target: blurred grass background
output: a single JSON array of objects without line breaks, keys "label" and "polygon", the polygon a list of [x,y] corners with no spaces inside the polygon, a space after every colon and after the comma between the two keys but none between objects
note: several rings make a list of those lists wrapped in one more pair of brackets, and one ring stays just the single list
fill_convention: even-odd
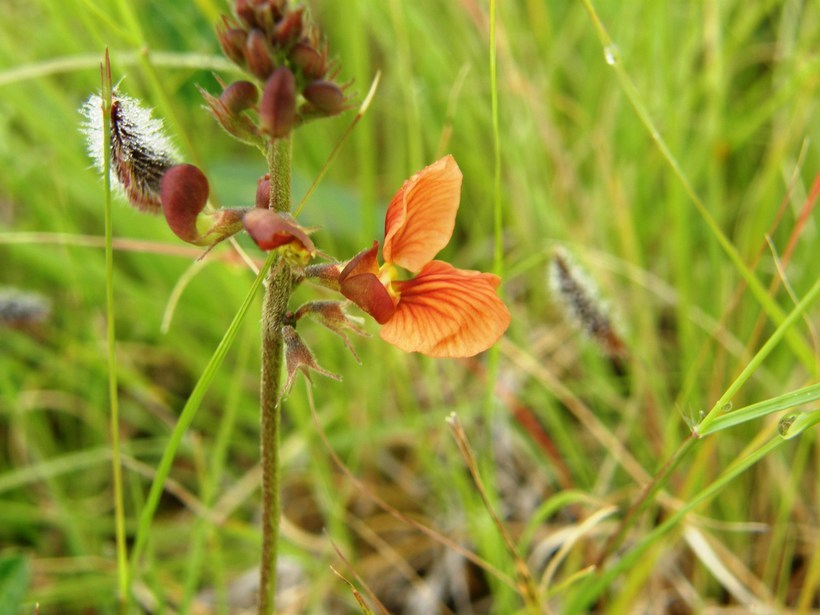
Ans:
[{"label": "blurred grass background", "polygon": [[[344,376],[342,384],[314,377],[313,403],[329,443],[360,483],[335,466],[311,417],[309,397],[299,384],[285,404],[284,608],[292,612],[356,612],[354,597],[330,566],[397,612],[518,612],[523,602],[515,590],[374,504],[372,493],[513,576],[512,564],[443,419],[454,410],[463,423],[498,512],[537,579],[562,544],[568,549],[551,585],[556,613],[574,598],[571,577],[592,563],[617,522],[610,516],[569,541],[579,523],[613,503],[626,511],[646,481],[666,461],[774,329],[628,102],[581,2],[522,0],[499,3],[497,19],[505,264],[503,294],[515,318],[499,349],[498,396],[489,404],[484,361],[438,361],[403,354],[375,338],[353,340],[363,364],[357,365],[337,337],[316,327],[301,329],[322,366]],[[223,205],[250,205],[265,160],[224,134],[203,109],[196,85],[217,91],[213,72],[235,79],[219,52],[212,26],[226,7],[216,0],[169,3],[156,0],[4,0],[0,19],[0,286],[41,295],[51,304],[47,320],[0,330],[0,577],[19,591],[23,612],[116,613],[116,571],[106,377],[104,254],[98,244],[103,232],[103,187],[86,154],[77,108],[99,87],[99,61],[107,45],[121,90],[155,108],[187,159],[205,168],[217,200]],[[786,274],[773,297],[787,313],[820,274],[812,185],[819,168],[820,13],[812,2],[748,0],[705,3],[607,0],[594,3],[617,46],[609,50],[630,75],[660,133],[695,190],[741,256],[766,286]],[[442,256],[463,268],[492,269],[493,151],[486,1],[312,0],[308,4],[353,90],[363,97],[377,69],[383,76],[375,100],[305,209],[301,223],[323,227],[314,237],[321,249],[344,260],[382,236],[384,206],[406,177],[446,152],[456,156],[465,177],[456,235]],[[732,482],[619,576],[589,609],[608,613],[820,608],[820,554],[817,429],[785,444]],[[246,320],[178,455],[134,587],[144,612],[241,612],[241,580],[258,558],[258,317]],[[184,249],[161,221],[115,206],[114,236],[145,242],[114,254],[127,529],[132,534],[152,474],[179,410],[246,293],[253,275],[221,246],[184,288],[167,334],[159,330],[171,294],[198,254]],[[565,245],[600,287],[627,341],[631,358],[620,373],[566,321],[547,287],[547,260],[555,245]],[[775,415],[706,438],[674,471],[659,504],[640,516],[624,542],[627,549],[777,428]],[[731,403],[737,408],[817,382],[817,367],[782,343]],[[299,129],[294,141],[294,196],[300,199],[350,120],[350,114]],[[815,306],[796,332],[816,352],[818,312]],[[779,258],[793,240],[794,250],[779,272]],[[305,287],[293,305],[318,294]]]}]

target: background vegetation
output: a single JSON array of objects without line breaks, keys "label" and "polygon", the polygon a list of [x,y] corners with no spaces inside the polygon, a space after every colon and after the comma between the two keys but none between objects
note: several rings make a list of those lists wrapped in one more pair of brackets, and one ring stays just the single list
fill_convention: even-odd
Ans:
[{"label": "background vegetation", "polygon": [[[525,606],[513,582],[515,568],[444,418],[458,414],[496,512],[554,612],[706,612],[820,608],[820,550],[817,428],[782,442],[776,413],[710,435],[681,455],[652,504],[629,524],[622,547],[607,562],[608,577],[584,577],[631,504],[778,326],[695,205],[687,181],[736,253],[788,314],[820,275],[813,183],[819,168],[820,13],[812,2],[756,0],[714,2],[602,1],[594,3],[616,46],[605,47],[581,1],[499,1],[497,35],[505,296],[514,318],[494,360],[439,361],[403,354],[375,338],[354,340],[361,366],[329,331],[303,328],[321,365],[343,376],[342,384],[316,376],[310,393],[299,383],[286,402],[283,608],[293,612],[356,612],[353,592],[330,568],[395,612],[517,612]],[[212,32],[222,1],[4,0],[0,10],[0,286],[40,295],[51,304],[47,319],[0,330],[0,612],[57,613],[116,612],[116,565],[108,415],[102,185],[86,154],[77,109],[99,85],[99,61],[107,45],[121,90],[155,108],[187,159],[205,168],[220,204],[250,205],[264,162],[255,152],[230,140],[203,110],[196,85],[217,90],[212,70],[231,78]],[[405,177],[446,152],[455,155],[465,176],[457,233],[444,255],[462,267],[492,270],[494,183],[488,4],[483,1],[309,0],[352,90],[364,95],[377,69],[383,77],[374,102],[304,210],[303,223],[322,227],[314,237],[322,249],[343,259],[381,238],[384,206]],[[132,538],[150,480],[180,409],[245,295],[253,276],[226,245],[195,267],[197,252],[181,246],[162,221],[118,205],[114,211],[116,316],[128,534]],[[258,553],[258,316],[249,316],[209,390],[177,457],[134,584],[139,604],[149,612],[240,612]],[[601,288],[627,343],[630,358],[618,369],[566,321],[546,282],[549,254],[563,244]],[[817,383],[817,309],[815,305],[730,400],[734,410]],[[294,143],[295,197],[303,195],[351,118],[349,114],[299,130]],[[630,83],[680,169],[678,174],[627,97]],[[381,504],[450,539],[445,545]],[[189,277],[172,311],[168,311],[180,279]],[[755,459],[751,467],[727,478],[723,472]],[[754,452],[768,441],[779,444],[757,458]],[[469,563],[455,545],[482,558]]]}]

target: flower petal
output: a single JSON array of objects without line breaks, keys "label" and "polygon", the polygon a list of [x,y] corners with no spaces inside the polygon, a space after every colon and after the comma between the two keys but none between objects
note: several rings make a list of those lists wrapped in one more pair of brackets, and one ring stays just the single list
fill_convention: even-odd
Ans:
[{"label": "flower petal", "polygon": [[446,156],[425,168],[406,181],[392,199],[386,214],[383,252],[384,262],[396,264],[413,272],[417,272],[434,257],[448,242],[452,234],[459,204],[462,174],[453,156]]},{"label": "flower petal", "polygon": [[339,282],[343,283],[346,278],[365,273],[369,273],[378,276],[379,268],[377,256],[378,246],[378,242],[374,241],[372,247],[362,251],[352,258],[345,266],[339,275]]},{"label": "flower petal", "polygon": [[274,211],[266,209],[255,208],[246,212],[243,218],[243,223],[247,232],[261,249],[268,251],[273,250],[288,244],[295,244],[311,256],[315,254],[316,250],[312,241],[302,227]]},{"label": "flower petal", "polygon": [[395,314],[381,329],[381,338],[407,352],[418,352],[434,357],[469,357],[488,349],[503,335],[511,320],[510,313],[495,292],[501,280],[493,274],[457,269],[447,263],[432,260],[414,279],[392,284],[401,293]]},{"label": "flower petal", "polygon": [[340,290],[343,295],[373,317],[380,324],[387,322],[392,316],[395,310],[395,302],[378,276],[379,270],[377,258],[378,242],[374,242],[372,247],[359,253],[348,263],[339,275]]}]

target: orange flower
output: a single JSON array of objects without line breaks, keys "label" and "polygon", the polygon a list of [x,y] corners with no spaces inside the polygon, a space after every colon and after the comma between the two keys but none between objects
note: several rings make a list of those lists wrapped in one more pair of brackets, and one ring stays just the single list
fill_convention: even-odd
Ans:
[{"label": "orange flower", "polygon": [[[509,311],[495,293],[501,279],[493,274],[458,269],[447,263],[433,259],[451,238],[459,204],[462,175],[454,158],[447,156],[425,168],[405,182],[393,198],[387,210],[382,254],[385,264],[380,267],[377,260],[378,242],[355,257],[345,266],[339,277],[342,294],[371,315],[382,325],[381,338],[407,352],[418,352],[435,357],[469,357],[488,349],[502,336],[511,321]],[[397,279],[397,265],[416,274],[413,278],[406,280]]]}]

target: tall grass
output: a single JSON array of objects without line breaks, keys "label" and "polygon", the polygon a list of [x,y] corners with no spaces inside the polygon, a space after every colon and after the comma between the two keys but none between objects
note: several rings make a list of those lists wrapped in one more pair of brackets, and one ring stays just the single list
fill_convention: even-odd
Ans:
[{"label": "tall grass", "polygon": [[[818,176],[820,15],[812,3],[730,0],[721,3],[524,1],[495,3],[496,86],[491,85],[489,2],[309,1],[353,90],[364,96],[376,71],[383,73],[378,94],[301,214],[322,250],[350,257],[381,235],[384,206],[405,177],[446,151],[456,156],[465,178],[456,236],[442,256],[486,272],[494,267],[494,220],[503,219],[504,295],[514,317],[493,371],[482,361],[438,361],[402,354],[377,339],[356,339],[359,367],[335,336],[307,328],[305,338],[322,365],[345,378],[293,389],[284,407],[283,598],[291,612],[356,612],[357,599],[331,566],[359,590],[372,609],[411,612],[518,612],[528,607],[515,582],[516,565],[487,508],[497,514],[536,583],[542,608],[558,612],[700,612],[708,608],[820,609],[817,383]],[[212,71],[228,74],[211,27],[225,7],[220,2],[10,1],[0,7],[0,285],[45,295],[53,305],[48,322],[0,329],[0,602],[22,612],[116,612],[118,572],[110,446],[103,187],[86,157],[76,109],[99,85],[99,61],[107,45],[120,87],[164,117],[186,159],[205,168],[221,205],[250,204],[263,161],[222,133],[202,109],[195,85],[217,89]],[[180,246],[162,221],[113,203],[115,311],[126,545],[130,555],[151,484],[183,408],[256,278],[227,246],[215,251],[181,291],[167,334],[160,329],[176,285],[198,254]],[[255,566],[258,550],[258,321],[243,319],[178,449],[132,576],[136,602],[147,611],[240,612],[240,578]],[[560,244],[596,284],[629,353],[612,361],[570,325],[547,282],[548,261]],[[294,200],[304,194],[351,119],[345,116],[300,130],[294,144]],[[485,504],[444,419],[456,412],[489,495]],[[501,217],[496,211],[493,95],[498,97]],[[691,431],[715,407],[712,416],[696,440]],[[486,390],[495,391],[490,414],[486,413]]]}]

